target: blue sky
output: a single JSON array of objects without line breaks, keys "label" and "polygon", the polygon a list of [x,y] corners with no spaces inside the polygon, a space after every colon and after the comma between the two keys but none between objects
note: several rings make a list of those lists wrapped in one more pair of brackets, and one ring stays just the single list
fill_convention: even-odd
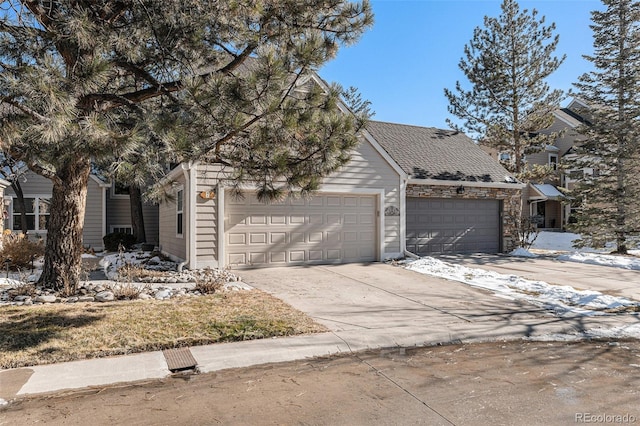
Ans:
[{"label": "blue sky", "polygon": [[[343,87],[356,86],[363,97],[371,101],[375,113],[374,120],[385,121],[431,127],[447,128],[445,118],[452,118],[447,110],[448,103],[443,93],[445,87],[453,89],[457,80],[467,85],[466,77],[459,71],[458,64],[463,54],[464,45],[470,41],[475,27],[482,26],[485,15],[498,17],[502,0],[373,0],[371,4],[375,15],[375,25],[354,45],[341,49],[336,58],[321,69],[319,74],[327,81],[340,83]],[[604,8],[599,0],[543,0],[529,1],[521,0],[520,9],[538,10],[540,16],[545,15],[547,24],[555,22],[560,41],[556,52],[558,56],[567,55],[565,62],[548,80],[551,87],[568,91],[580,75],[589,69],[590,65],[581,55],[592,53],[592,32],[590,28],[590,11]]]}]

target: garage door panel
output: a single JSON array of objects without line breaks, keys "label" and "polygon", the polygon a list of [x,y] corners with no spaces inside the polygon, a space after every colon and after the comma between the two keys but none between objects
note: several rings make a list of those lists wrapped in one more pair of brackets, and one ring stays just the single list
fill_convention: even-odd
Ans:
[{"label": "garage door panel", "polygon": [[265,233],[251,233],[250,236],[250,244],[266,244],[267,240],[267,234]]},{"label": "garage door panel", "polygon": [[233,233],[228,236],[230,245],[244,245],[246,242],[246,235],[243,233]]},{"label": "garage door panel", "polygon": [[226,206],[225,225],[227,262],[231,265],[282,265],[290,263],[337,263],[357,261],[376,261],[377,222],[376,217],[376,197],[369,195],[348,195],[326,194],[309,199],[291,199],[278,203],[257,203],[254,197],[247,196],[244,203],[230,204]]},{"label": "garage door panel", "polygon": [[418,198],[407,198],[407,249],[419,255],[458,253],[488,252],[494,253],[499,251],[500,230],[499,223],[499,202],[495,200],[479,200],[459,199],[455,200]]},{"label": "garage door panel", "polygon": [[273,225],[282,225],[286,224],[286,216],[284,215],[271,215],[270,222]]},{"label": "garage door panel", "polygon": [[303,262],[306,260],[305,257],[305,251],[301,250],[291,250],[293,251],[289,251],[289,262],[297,263],[298,262]]}]

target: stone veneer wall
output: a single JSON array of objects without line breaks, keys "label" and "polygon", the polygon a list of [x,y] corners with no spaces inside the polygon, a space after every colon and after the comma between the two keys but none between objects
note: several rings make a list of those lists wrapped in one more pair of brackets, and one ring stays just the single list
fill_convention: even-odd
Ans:
[{"label": "stone veneer wall", "polygon": [[[407,184],[406,197],[461,199],[495,199],[503,201],[503,252],[509,252],[515,249],[517,245],[517,224],[521,213],[522,203],[522,191],[518,188],[496,188],[465,186],[463,181],[458,185],[453,186],[445,185],[431,185]],[[464,186],[464,193],[458,194],[455,190],[460,186]]]}]

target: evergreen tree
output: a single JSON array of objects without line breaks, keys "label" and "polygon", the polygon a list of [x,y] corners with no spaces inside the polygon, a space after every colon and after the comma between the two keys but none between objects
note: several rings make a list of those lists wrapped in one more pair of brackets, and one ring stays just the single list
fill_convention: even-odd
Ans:
[{"label": "evergreen tree", "polygon": [[578,97],[592,107],[583,113],[588,119],[588,123],[579,129],[586,139],[576,148],[571,168],[593,170],[597,172],[583,174],[574,191],[576,199],[582,200],[582,204],[578,210],[574,229],[582,235],[579,246],[603,247],[607,242],[615,241],[617,253],[626,253],[629,248],[637,244],[637,237],[640,233],[640,3],[633,0],[603,0],[606,10],[592,12],[592,23],[594,52],[592,56],[585,56],[593,65],[594,71],[583,74],[575,85]]},{"label": "evergreen tree", "polygon": [[353,43],[373,21],[368,2],[352,3],[345,0],[262,0],[208,1],[202,0],[132,1],[80,0],[30,1],[7,0],[0,3],[0,140],[2,148],[53,183],[44,268],[40,282],[50,288],[73,291],[79,282],[87,182],[93,161],[100,162],[109,158],[126,159],[141,152],[167,162],[206,160],[228,165],[236,182],[250,182],[256,186],[260,197],[275,197],[292,190],[310,191],[317,188],[321,178],[345,164],[357,142],[355,118],[338,111],[339,89],[324,91],[308,80],[308,74],[333,57],[340,45]]},{"label": "evergreen tree", "polygon": [[555,24],[545,26],[545,17],[537,18],[537,11],[520,10],[518,3],[513,0],[504,0],[501,6],[502,12],[498,18],[484,17],[484,28],[476,27],[473,38],[464,48],[464,56],[460,61],[459,66],[473,87],[468,91],[458,80],[455,90],[444,89],[449,103],[448,111],[463,121],[462,127],[448,119],[448,124],[454,129],[467,132],[481,143],[510,154],[510,159],[506,166],[519,177],[523,177],[525,155],[538,151],[557,137],[553,134],[544,135],[537,132],[550,126],[553,120],[552,112],[558,107],[563,92],[550,89],[545,79],[559,67],[565,58],[553,57],[559,38],[553,35]]}]

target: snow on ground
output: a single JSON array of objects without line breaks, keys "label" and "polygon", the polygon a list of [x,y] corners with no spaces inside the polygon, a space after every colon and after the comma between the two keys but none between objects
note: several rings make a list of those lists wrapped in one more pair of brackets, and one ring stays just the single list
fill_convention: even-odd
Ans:
[{"label": "snow on ground", "polygon": [[583,263],[599,265],[640,271],[640,258],[638,257],[615,255],[609,255],[593,253],[581,253],[577,252],[568,254],[560,255],[556,259],[561,260]]},{"label": "snow on ground", "polygon": [[541,231],[538,234],[531,247],[531,250],[535,250],[557,252],[575,252],[575,251],[596,253],[597,252],[604,253],[612,251],[612,247],[608,247],[604,249],[583,248],[577,249],[573,247],[573,241],[580,238],[579,234],[564,232]]},{"label": "snow on ground", "polygon": [[601,315],[608,311],[622,310],[626,307],[640,307],[640,302],[620,297],[605,295],[597,291],[585,290],[577,290],[570,286],[563,286],[551,285],[545,282],[528,280],[515,275],[500,274],[496,272],[456,265],[429,257],[426,257],[406,263],[406,268],[425,274],[461,282],[473,286],[491,290],[500,296],[512,299],[521,299],[552,310],[559,315],[568,314]]},{"label": "snow on ground", "polygon": [[[583,315],[604,315],[614,312],[621,312],[627,309],[638,309],[640,302],[620,297],[605,295],[596,291],[581,291],[569,286],[551,285],[542,281],[527,280],[515,275],[506,275],[444,262],[430,257],[426,257],[417,260],[405,262],[405,267],[421,273],[460,282],[492,291],[499,297],[524,300],[528,302],[551,310],[558,315],[578,314]],[[514,257],[535,257],[539,254],[548,254],[557,255],[557,259],[561,260],[622,268],[640,271],[640,254],[640,250],[629,251],[630,256],[611,255],[605,254],[613,250],[612,245],[600,250],[589,248],[573,248],[573,241],[581,237],[577,234],[562,232],[551,232],[541,231],[530,250],[519,248],[510,253]],[[580,338],[640,338],[640,324],[622,327],[591,329],[580,335],[553,335],[543,336],[535,339],[562,340],[574,340]]]},{"label": "snow on ground", "polygon": [[509,254],[513,256],[533,258],[538,257],[537,255],[521,247],[520,247],[509,253]]},{"label": "snow on ground", "polygon": [[[555,232],[541,231],[531,247],[531,251],[538,253],[551,254],[558,254],[557,259],[560,260],[599,265],[634,270],[640,270],[640,250],[629,250],[629,256],[606,254],[613,250],[613,245],[607,245],[607,247],[602,249],[595,249],[587,247],[581,248],[574,248],[572,242],[580,238],[580,235],[566,232]],[[520,248],[509,254],[516,256],[525,257],[532,257],[536,255],[528,251]],[[526,256],[529,252],[533,256]]]}]

